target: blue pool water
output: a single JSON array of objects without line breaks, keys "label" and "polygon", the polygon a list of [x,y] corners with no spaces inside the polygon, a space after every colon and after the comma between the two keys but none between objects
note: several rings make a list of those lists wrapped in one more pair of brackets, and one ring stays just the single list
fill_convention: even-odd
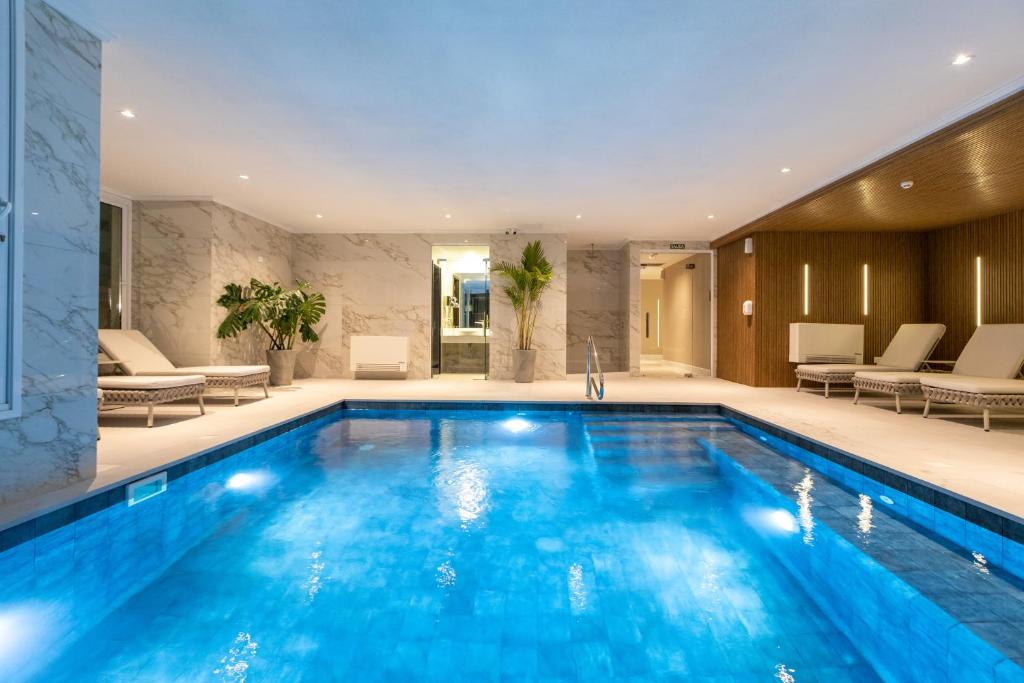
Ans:
[{"label": "blue pool water", "polygon": [[350,411],[313,423],[171,482],[168,492],[132,507],[121,503],[0,555],[0,680],[76,681],[605,681],[813,681],[936,680],[1023,681],[1013,628],[1024,623],[1024,592],[1016,578],[901,516],[849,482],[838,483],[718,418],[560,413]]}]

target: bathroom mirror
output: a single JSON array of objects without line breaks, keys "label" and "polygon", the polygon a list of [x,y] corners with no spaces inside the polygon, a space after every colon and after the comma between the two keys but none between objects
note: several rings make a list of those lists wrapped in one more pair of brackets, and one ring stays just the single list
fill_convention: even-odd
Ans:
[{"label": "bathroom mirror", "polygon": [[489,311],[489,281],[486,273],[460,273],[453,276],[453,292],[458,292],[457,296],[459,304],[458,313],[459,328],[482,329],[486,317]]}]

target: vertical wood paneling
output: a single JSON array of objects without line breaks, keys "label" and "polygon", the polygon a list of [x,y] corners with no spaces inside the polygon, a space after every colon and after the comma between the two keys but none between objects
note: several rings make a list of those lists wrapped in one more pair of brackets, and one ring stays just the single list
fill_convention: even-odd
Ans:
[{"label": "vertical wood paneling", "polygon": [[936,352],[936,357],[956,359],[975,329],[975,258],[981,255],[983,264],[982,305],[984,323],[1024,323],[1024,211],[1018,211],[944,228],[926,234],[928,270],[928,315],[932,318],[947,325],[947,332]]},{"label": "vertical wood paneling", "polygon": [[[724,379],[749,385],[755,384],[756,368],[755,330],[759,316],[755,293],[756,255],[748,255],[743,253],[743,241],[739,240],[717,249],[717,375]],[[755,301],[754,317],[742,316],[742,302],[749,299]],[[757,240],[755,236],[755,253]]]},{"label": "vertical wood paneling", "polygon": [[[882,353],[900,324],[926,321],[924,236],[920,233],[798,233],[770,232],[755,235],[755,254],[749,268],[754,276],[753,287],[748,283],[751,273],[730,265],[735,259],[735,250],[742,256],[742,240],[719,249],[719,377],[757,386],[794,386],[793,365],[788,362],[789,322],[863,323],[865,327],[865,358],[867,362]],[[746,325],[739,308],[744,297],[754,299],[754,321],[747,332],[752,332],[753,346],[741,335],[735,336],[735,328]],[[862,268],[866,262],[870,267],[869,315],[863,315]],[[810,264],[809,315],[803,315],[803,264]],[[734,346],[733,336],[742,342]]]}]

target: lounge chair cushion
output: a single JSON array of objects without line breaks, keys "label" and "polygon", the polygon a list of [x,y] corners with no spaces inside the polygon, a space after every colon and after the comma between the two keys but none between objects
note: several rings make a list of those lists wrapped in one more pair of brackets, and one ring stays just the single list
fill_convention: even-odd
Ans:
[{"label": "lounge chair cushion", "polygon": [[953,369],[953,374],[963,376],[1011,379],[1016,376],[1024,362],[1024,324],[986,324],[977,328],[960,355]]},{"label": "lounge chair cushion", "polygon": [[161,371],[174,371],[174,366],[139,330],[101,329],[98,332],[100,346],[103,352],[118,362],[126,374],[131,375]]},{"label": "lounge chair cushion", "polygon": [[[841,364],[802,364],[797,366],[798,371],[810,372],[820,374],[848,374],[855,373],[859,371],[869,371],[873,370],[886,371],[888,368],[880,368],[875,365]],[[891,371],[895,371],[900,370],[900,368],[892,368]],[[911,368],[904,368],[903,369],[908,370]]]},{"label": "lounge chair cushion", "polygon": [[185,375],[189,374],[216,377],[240,377],[269,372],[270,368],[266,365],[241,365],[239,366],[197,366],[177,368],[151,372],[147,371],[146,375]]},{"label": "lounge chair cushion", "polygon": [[876,359],[877,365],[912,370],[917,370],[923,362],[930,354],[947,329],[943,324],[903,324],[897,331],[882,356]]},{"label": "lounge chair cushion", "polygon": [[921,385],[964,392],[991,395],[1016,394],[1024,394],[1024,380],[1005,379],[999,378],[941,375],[929,375],[921,380]]},{"label": "lounge chair cushion", "polygon": [[98,387],[102,389],[157,390],[205,383],[205,376],[192,374],[194,375],[170,376],[100,376],[97,380]]},{"label": "lounge chair cushion", "polygon": [[899,371],[864,371],[855,373],[855,378],[873,381],[888,382],[895,384],[906,384],[919,382],[922,377],[932,376],[936,373],[930,373]]}]

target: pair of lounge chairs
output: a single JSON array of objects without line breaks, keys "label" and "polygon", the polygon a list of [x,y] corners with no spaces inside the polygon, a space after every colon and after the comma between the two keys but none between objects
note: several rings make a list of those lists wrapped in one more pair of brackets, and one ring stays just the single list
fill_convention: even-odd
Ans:
[{"label": "pair of lounge chairs", "polygon": [[[946,329],[941,325],[903,325],[876,366],[825,366],[803,365],[797,368],[798,388],[803,379],[827,380],[831,383],[853,384],[855,390],[854,403],[858,402],[862,391],[872,391],[891,395],[895,398],[897,413],[902,413],[901,398],[923,396],[925,400],[924,417],[928,417],[933,402],[950,403],[982,408],[984,430],[990,431],[991,408],[1024,408],[1024,380],[1015,379],[1024,364],[1024,324],[991,324],[978,326],[950,373],[922,372],[921,368]],[[894,346],[907,352],[891,355],[889,350]]]},{"label": "pair of lounge chairs", "polygon": [[264,397],[268,397],[269,365],[175,367],[141,332],[134,330],[99,329],[99,345],[102,352],[118,365],[124,374],[99,376],[97,382],[102,394],[102,402],[129,405],[144,405],[148,408],[147,427],[153,427],[154,406],[174,401],[196,398],[201,414],[206,414],[202,396],[206,390],[212,388],[233,390],[235,407],[239,404],[239,390],[248,387],[263,386]]}]

